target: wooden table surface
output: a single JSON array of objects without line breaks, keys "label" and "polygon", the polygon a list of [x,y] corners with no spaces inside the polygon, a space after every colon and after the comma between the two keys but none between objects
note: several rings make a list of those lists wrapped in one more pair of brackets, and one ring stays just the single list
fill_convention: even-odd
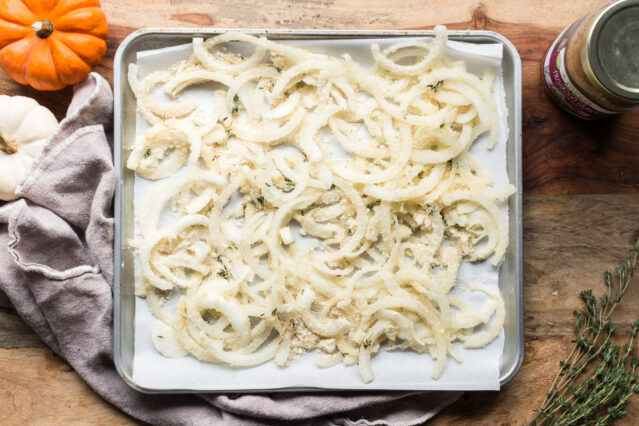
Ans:
[{"label": "wooden table surface", "polygon": [[[468,393],[428,424],[522,424],[540,402],[558,367],[558,362],[569,350],[574,321],[571,312],[579,303],[577,292],[583,288],[602,289],[601,274],[625,257],[639,229],[639,111],[603,121],[585,122],[565,114],[546,97],[540,77],[540,63],[547,47],[565,26],[600,4],[601,0],[449,0],[445,1],[377,0],[223,0],[140,0],[134,1],[102,0],[111,27],[107,55],[97,70],[111,82],[113,60],[118,44],[130,33],[141,26],[270,28],[381,29],[428,29],[437,24],[445,24],[452,29],[483,29],[499,32],[512,41],[520,53],[523,67],[523,116],[525,360],[517,376],[499,392]],[[67,363],[55,356],[11,309],[0,310],[0,424],[135,424],[134,420],[111,406],[89,389]],[[32,96],[55,112],[59,119],[63,117],[71,97],[71,89],[53,93],[42,93],[17,85],[0,70],[0,94]],[[639,289],[632,288],[617,313],[617,325],[629,324],[639,314]],[[639,401],[634,401],[628,417],[618,424],[633,424],[633,418],[639,418]]]}]

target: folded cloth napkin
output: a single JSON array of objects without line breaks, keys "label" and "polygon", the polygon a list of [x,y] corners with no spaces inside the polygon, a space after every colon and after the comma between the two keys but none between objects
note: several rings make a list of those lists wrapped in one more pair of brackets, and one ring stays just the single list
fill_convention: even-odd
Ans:
[{"label": "folded cloth napkin", "polygon": [[115,181],[111,144],[104,132],[111,126],[113,97],[108,82],[93,72],[77,86],[67,116],[61,123],[29,175],[17,190],[22,199],[0,206],[0,303],[9,301],[22,317],[56,353],[65,358],[83,379],[106,400],[138,419],[157,425],[264,424],[361,425],[412,425],[424,422],[459,397],[458,392],[377,392],[287,393],[228,395],[211,394],[154,395],[140,393],[129,387],[117,374],[113,360],[113,230],[112,203]]}]

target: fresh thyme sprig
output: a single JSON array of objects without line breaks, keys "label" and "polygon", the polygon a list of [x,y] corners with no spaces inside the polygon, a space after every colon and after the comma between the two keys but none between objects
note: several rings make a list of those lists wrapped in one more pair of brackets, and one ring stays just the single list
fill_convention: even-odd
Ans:
[{"label": "fresh thyme sprig", "polygon": [[604,272],[605,292],[598,300],[590,289],[579,292],[584,304],[583,308],[573,311],[576,318],[574,347],[566,360],[559,363],[560,370],[550,388],[542,405],[535,410],[536,414],[528,425],[610,425],[617,419],[623,418],[627,413],[625,409],[633,393],[639,393],[639,386],[637,369],[639,358],[635,354],[635,338],[639,329],[639,319],[633,322],[628,341],[622,345],[616,345],[614,338],[615,329],[611,322],[611,315],[622,299],[635,272],[639,246],[639,240],[634,247],[634,256],[626,258],[625,265],[617,265],[614,274],[610,271]]},{"label": "fresh thyme sprig", "polygon": [[227,268],[227,267],[222,260],[222,256],[218,254],[217,258],[218,262],[222,265],[222,269],[221,269],[217,271],[217,275],[227,280],[231,279],[230,278],[229,272]]}]

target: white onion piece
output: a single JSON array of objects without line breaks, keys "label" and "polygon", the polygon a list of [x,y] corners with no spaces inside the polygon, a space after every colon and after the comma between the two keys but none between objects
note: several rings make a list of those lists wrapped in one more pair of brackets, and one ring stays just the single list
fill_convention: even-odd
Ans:
[{"label": "white onion piece", "polygon": [[236,74],[255,66],[260,63],[265,54],[265,49],[259,46],[255,48],[254,52],[248,58],[237,64],[231,65],[215,58],[208,50],[215,45],[225,42],[234,40],[228,36],[224,37],[219,36],[212,39],[209,39],[205,45],[202,38],[193,38],[193,51],[198,60],[207,68],[214,71],[221,71],[233,74]]},{"label": "white onion piece", "polygon": [[[372,45],[373,56],[378,65],[388,70],[403,75],[417,75],[427,69],[437,59],[442,56],[445,50],[447,38],[445,27],[439,25],[435,27],[435,39],[429,44],[421,42],[416,42],[398,43],[381,53],[377,44]],[[416,46],[425,49],[430,50],[427,56],[417,63],[413,65],[400,65],[390,60],[387,56],[399,49]]]}]

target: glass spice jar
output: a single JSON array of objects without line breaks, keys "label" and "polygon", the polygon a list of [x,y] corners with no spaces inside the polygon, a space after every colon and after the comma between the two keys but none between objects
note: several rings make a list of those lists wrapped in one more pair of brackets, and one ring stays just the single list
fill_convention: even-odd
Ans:
[{"label": "glass spice jar", "polygon": [[546,54],[542,67],[543,77],[549,94],[563,109],[576,116],[586,119],[596,119],[639,108],[639,0],[617,0],[603,5],[570,25],[560,33]]}]

